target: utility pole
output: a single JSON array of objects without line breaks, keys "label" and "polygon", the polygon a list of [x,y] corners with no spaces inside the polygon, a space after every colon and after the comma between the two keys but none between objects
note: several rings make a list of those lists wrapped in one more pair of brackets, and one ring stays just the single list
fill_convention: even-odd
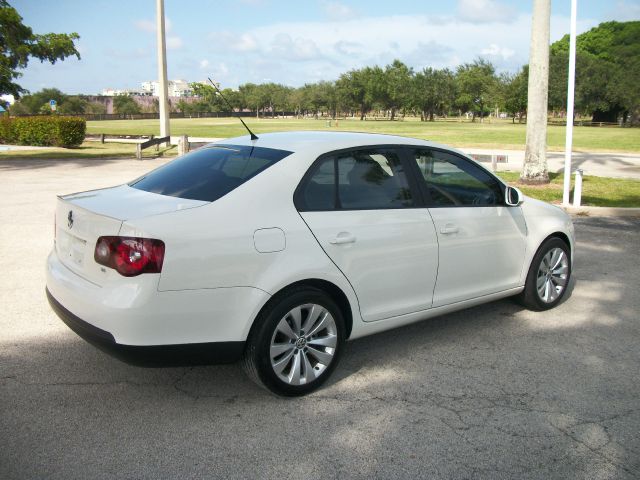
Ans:
[{"label": "utility pole", "polygon": [[520,181],[524,183],[549,183],[546,153],[546,144],[548,100],[549,53],[550,31],[550,0],[533,0],[533,9],[529,67],[526,142],[525,157]]},{"label": "utility pole", "polygon": [[169,108],[168,101],[167,72],[165,33],[164,0],[156,0],[157,6],[157,39],[158,59],[159,95],[159,108],[160,130],[160,137],[170,136]]},{"label": "utility pole", "polygon": [[569,60],[567,106],[566,117],[567,121],[566,126],[565,155],[563,192],[563,206],[569,206],[571,177],[572,144],[574,109],[575,76],[576,44],[576,28],[577,6],[577,0],[572,0],[571,5],[570,43]]}]

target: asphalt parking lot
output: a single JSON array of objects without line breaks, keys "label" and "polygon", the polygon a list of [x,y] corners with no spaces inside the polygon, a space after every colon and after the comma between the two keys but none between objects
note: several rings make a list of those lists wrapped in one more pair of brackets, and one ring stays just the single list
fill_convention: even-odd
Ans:
[{"label": "asphalt parking lot", "polygon": [[632,479],[640,477],[640,281],[640,219],[575,218],[578,239],[572,296],[555,310],[532,314],[507,299],[349,343],[340,365],[328,385],[306,398],[279,399],[251,384],[238,365],[156,369],[133,368],[107,356],[78,338],[51,311],[44,296],[44,263],[53,241],[54,195],[122,183],[160,164],[164,160],[0,161],[0,425],[0,479],[143,478],[483,478]]}]

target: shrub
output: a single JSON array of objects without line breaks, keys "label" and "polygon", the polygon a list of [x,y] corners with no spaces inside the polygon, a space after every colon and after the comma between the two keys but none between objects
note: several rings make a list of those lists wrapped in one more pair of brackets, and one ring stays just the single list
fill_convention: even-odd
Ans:
[{"label": "shrub", "polygon": [[43,116],[35,117],[22,117],[13,119],[14,128],[16,143],[20,145],[43,146],[49,146],[54,145],[55,139],[55,117]]},{"label": "shrub", "polygon": [[86,129],[86,122],[83,118],[54,116],[38,116],[34,117],[22,117],[9,119],[5,125],[4,120],[0,125],[0,140],[6,143],[16,143],[20,145],[45,146],[74,147],[80,145],[84,140]]},{"label": "shrub", "polygon": [[86,121],[84,118],[70,117],[57,117],[57,129],[56,146],[65,147],[75,147],[80,145],[84,140],[86,132]]},{"label": "shrub", "polygon": [[0,115],[0,143],[10,144],[15,142],[14,126],[11,120],[8,115]]}]

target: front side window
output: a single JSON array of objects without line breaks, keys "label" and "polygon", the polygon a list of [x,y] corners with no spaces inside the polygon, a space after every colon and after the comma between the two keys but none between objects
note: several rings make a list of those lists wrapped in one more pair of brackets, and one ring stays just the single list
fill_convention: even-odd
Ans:
[{"label": "front side window", "polygon": [[427,149],[415,149],[412,153],[412,157],[416,163],[426,186],[431,206],[490,206],[502,204],[503,198],[502,190],[497,180],[478,166],[458,156],[437,150]]},{"label": "front side window", "polygon": [[396,152],[382,149],[363,149],[327,156],[314,166],[311,174],[301,186],[296,202],[301,210],[310,211],[319,211],[339,209],[350,210],[404,208],[413,206],[413,200],[401,162]]},{"label": "front side window", "polygon": [[216,200],[274,164],[292,153],[288,151],[259,147],[228,145],[216,145],[211,147],[205,147],[189,153],[155,170],[131,183],[131,187],[153,193],[182,198],[212,202]]}]

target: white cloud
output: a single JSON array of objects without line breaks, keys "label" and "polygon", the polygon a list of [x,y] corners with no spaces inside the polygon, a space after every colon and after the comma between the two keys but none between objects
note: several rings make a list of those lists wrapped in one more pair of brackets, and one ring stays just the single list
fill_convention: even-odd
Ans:
[{"label": "white cloud", "polygon": [[334,44],[334,48],[339,54],[349,56],[358,56],[362,53],[364,49],[364,45],[360,43],[346,40],[340,40]]},{"label": "white cloud", "polygon": [[314,41],[307,38],[296,37],[294,41],[290,35],[284,33],[277,33],[271,43],[272,47],[272,51],[282,58],[287,58],[293,60],[309,60],[321,58],[321,54]]},{"label": "white cloud", "polygon": [[217,52],[228,50],[247,53],[257,51],[259,48],[256,38],[250,33],[246,33],[240,34],[227,31],[215,32],[210,34],[209,37],[213,42],[212,49]]},{"label": "white cloud", "polygon": [[353,18],[357,16],[356,11],[350,7],[342,3],[335,1],[322,1],[322,7],[325,13],[330,20],[339,21],[348,20]]},{"label": "white cloud", "polygon": [[144,19],[139,19],[141,20],[136,20],[134,23],[135,28],[141,31],[149,33],[152,33],[156,31],[156,22],[152,20]]},{"label": "white cloud", "polygon": [[170,50],[177,50],[183,47],[183,42],[181,38],[177,36],[167,36],[166,39],[166,48]]},{"label": "white cloud", "polygon": [[[435,17],[424,15],[397,15],[386,17],[371,17],[339,22],[297,22],[274,24],[253,29],[251,33],[255,40],[261,57],[271,54],[282,54],[284,47],[296,53],[284,58],[313,59],[329,63],[325,69],[325,76],[333,72],[335,77],[345,69],[359,68],[366,65],[390,63],[395,58],[409,62],[414,66],[450,67],[454,55],[469,62],[482,53],[482,48],[492,44],[501,45],[506,37],[512,41],[502,52],[498,59],[517,60],[517,52],[528,52],[530,21],[530,16],[522,14],[510,23],[498,29],[491,25],[481,23],[469,24],[456,17]],[[526,62],[526,55],[521,55],[522,64]],[[272,46],[270,53],[268,46]]]},{"label": "white cloud", "polygon": [[451,56],[455,52],[451,47],[441,44],[434,40],[430,40],[428,43],[419,42],[413,51],[403,54],[400,59],[418,70],[435,65],[446,66],[451,66],[452,60]]},{"label": "white cloud", "polygon": [[[459,65],[483,56],[492,62],[498,71],[516,71],[527,62],[531,28],[531,14],[521,12],[509,22],[496,27],[495,23],[469,22],[456,15],[396,15],[381,17],[366,17],[342,21],[284,22],[266,25],[239,32],[219,32],[211,34],[211,51],[217,60],[226,62],[229,73],[222,79],[226,85],[260,81],[267,77],[278,83],[297,85],[320,80],[333,80],[346,71],[370,65],[387,65],[397,58],[417,70],[427,67],[455,69]],[[564,16],[551,16],[551,41],[559,40],[569,29],[569,19]],[[578,22],[578,32],[584,32],[598,23],[593,20],[583,19]]]},{"label": "white cloud", "polygon": [[501,47],[493,42],[489,47],[481,50],[481,54],[491,56],[498,57],[502,57],[503,60],[506,60],[510,58],[515,54],[515,50],[505,47]]},{"label": "white cloud", "polygon": [[210,64],[210,62],[208,60],[204,59],[199,62],[199,67],[202,69],[207,69],[207,68]]},{"label": "white cloud", "polygon": [[[141,31],[148,33],[156,33],[156,19],[140,19],[133,22],[135,27],[135,28]],[[172,23],[169,18],[165,17],[165,32],[170,32],[172,29]]]},{"label": "white cloud", "polygon": [[225,63],[223,62],[219,62],[215,67],[213,73],[216,78],[225,78],[229,73],[229,69]]},{"label": "white cloud", "polygon": [[461,20],[474,23],[492,23],[496,22],[503,23],[510,22],[516,18],[516,10],[513,6],[494,0],[458,0],[457,9],[457,15]]}]

